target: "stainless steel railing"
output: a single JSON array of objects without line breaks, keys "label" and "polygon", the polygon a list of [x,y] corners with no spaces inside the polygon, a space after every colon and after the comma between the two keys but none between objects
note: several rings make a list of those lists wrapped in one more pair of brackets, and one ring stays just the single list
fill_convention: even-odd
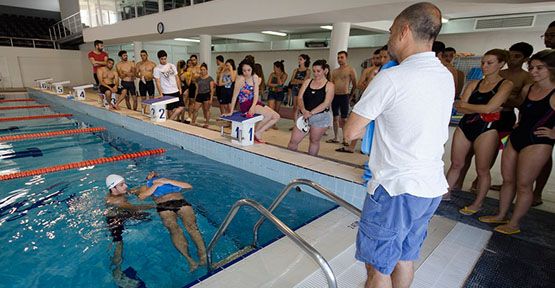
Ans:
[{"label": "stainless steel railing", "polygon": [[[346,209],[355,215],[360,218],[361,214],[361,210],[360,210],[319,184],[313,181],[305,179],[295,179],[288,184],[280,193],[276,198],[269,208],[269,212],[273,212],[275,209],[295,186],[302,185],[309,186],[336,203],[342,207]],[[253,242],[253,246],[258,246],[258,232],[259,228],[264,221],[264,217],[260,217],[254,226],[253,231],[254,238]]]},{"label": "stainless steel railing", "polygon": [[232,207],[230,211],[210,242],[206,251],[207,255],[207,259],[209,270],[212,266],[211,252],[215,246],[216,243],[226,230],[238,211],[243,206],[249,206],[255,208],[262,216],[260,217],[267,218],[271,222],[283,233],[288,237],[317,263],[322,269],[327,280],[328,286],[332,288],[337,288],[336,278],[330,266],[323,256],[295,232],[280,220],[267,209],[257,202],[250,199],[240,199]]},{"label": "stainless steel railing", "polygon": [[80,11],[76,13],[71,15],[67,17],[56,23],[49,28],[50,37],[52,41],[57,41],[70,38],[78,37],[82,35],[83,25],[81,22],[81,18]]}]

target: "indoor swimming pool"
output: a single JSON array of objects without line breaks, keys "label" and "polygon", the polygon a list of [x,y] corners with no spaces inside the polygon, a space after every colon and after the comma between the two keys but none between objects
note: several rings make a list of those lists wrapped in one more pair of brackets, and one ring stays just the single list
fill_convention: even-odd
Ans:
[{"label": "indoor swimming pool", "polygon": [[[2,246],[0,253],[0,286],[19,287],[42,287],[55,286],[86,287],[94,283],[94,287],[115,287],[111,264],[114,246],[105,219],[105,198],[108,192],[105,185],[105,177],[110,174],[122,174],[130,188],[143,185],[148,171],[157,171],[161,176],[191,183],[193,189],[182,193],[194,209],[201,234],[207,245],[234,203],[241,198],[253,199],[267,208],[284,186],[277,182],[148,137],[149,131],[139,134],[87,115],[19,121],[1,121],[1,118],[68,113],[64,108],[50,103],[50,107],[27,109],[0,110],[0,136],[97,127],[106,127],[106,131],[18,141],[0,141],[0,175],[63,164],[160,148],[167,149],[164,154],[121,161],[4,181],[0,181],[0,242]],[[191,273],[183,256],[178,253],[155,210],[149,210],[147,216],[126,222],[123,238],[124,248],[122,268],[130,278],[140,279],[145,287],[185,287],[208,273],[204,266]],[[306,193],[291,193],[273,213],[294,230],[337,206],[333,203]],[[252,243],[252,227],[260,215],[252,209],[242,209],[212,253],[214,262],[221,260]],[[259,243],[265,245],[282,236],[279,231],[266,222],[260,229]],[[0,107],[37,105],[37,102],[4,102]],[[187,233],[190,253],[197,260],[197,252]],[[6,99],[27,98],[23,95],[9,95]],[[140,203],[139,199],[130,195],[131,202]]]}]

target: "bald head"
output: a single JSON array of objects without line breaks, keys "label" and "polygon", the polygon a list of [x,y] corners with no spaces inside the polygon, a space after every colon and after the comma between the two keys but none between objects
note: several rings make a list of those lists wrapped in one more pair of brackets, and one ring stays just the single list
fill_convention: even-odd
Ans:
[{"label": "bald head", "polygon": [[442,24],[441,19],[441,12],[437,6],[427,2],[420,2],[412,5],[403,10],[397,17],[398,21],[408,24],[413,35],[414,41],[419,41],[430,42],[435,40],[441,29]]}]

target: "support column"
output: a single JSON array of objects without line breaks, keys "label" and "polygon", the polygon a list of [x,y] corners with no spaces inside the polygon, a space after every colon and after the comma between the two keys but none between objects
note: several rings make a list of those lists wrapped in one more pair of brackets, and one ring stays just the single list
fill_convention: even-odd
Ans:
[{"label": "support column", "polygon": [[134,59],[135,63],[137,63],[141,61],[140,55],[140,51],[143,50],[143,43],[140,41],[134,41],[133,43],[134,55]]},{"label": "support column", "polygon": [[215,72],[217,71],[212,71],[211,60],[212,55],[211,50],[211,35],[207,35],[203,34],[204,35],[199,35],[200,40],[199,53],[199,64],[206,63],[206,64],[209,69],[209,74],[215,77]]},{"label": "support column", "polygon": [[341,51],[347,51],[348,47],[348,43],[350,32],[350,23],[345,22],[333,23],[333,29],[331,35],[331,42],[329,52],[329,63],[331,70],[336,68],[340,66],[337,62],[337,53]]},{"label": "support column", "polygon": [[158,0],[158,13],[160,13],[164,11],[164,0]]}]

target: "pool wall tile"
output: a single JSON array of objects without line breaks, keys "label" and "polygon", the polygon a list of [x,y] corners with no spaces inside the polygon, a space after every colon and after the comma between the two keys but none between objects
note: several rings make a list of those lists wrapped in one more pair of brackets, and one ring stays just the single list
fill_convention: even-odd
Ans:
[{"label": "pool wall tile", "polygon": [[[296,178],[303,178],[311,180],[320,184],[357,207],[362,208],[366,190],[364,186],[358,183],[322,173],[299,166],[246,151],[227,144],[208,139],[192,134],[175,130],[146,121],[122,114],[95,107],[90,104],[67,99],[33,89],[28,89],[28,94],[45,102],[50,102],[80,113],[92,116],[125,128],[132,131],[155,138],[163,142],[180,147],[209,158],[285,184]],[[324,197],[310,188],[302,189],[318,197]]]}]

